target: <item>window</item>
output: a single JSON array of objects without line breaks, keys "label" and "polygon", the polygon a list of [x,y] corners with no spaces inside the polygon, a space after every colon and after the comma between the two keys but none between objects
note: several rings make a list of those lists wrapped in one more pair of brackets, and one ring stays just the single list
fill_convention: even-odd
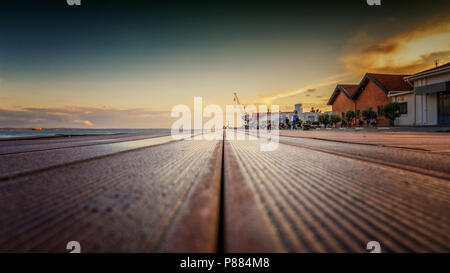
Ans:
[{"label": "window", "polygon": [[357,110],[356,113],[356,118],[358,118],[359,120],[360,116],[360,110]]},{"label": "window", "polygon": [[400,109],[400,114],[408,114],[407,103],[408,102],[403,102],[405,103],[399,103]]},{"label": "window", "polygon": [[377,114],[378,116],[382,116],[382,106],[377,106]]},{"label": "window", "polygon": [[345,119],[345,113],[343,111],[342,113],[341,116],[342,114],[342,119]]}]

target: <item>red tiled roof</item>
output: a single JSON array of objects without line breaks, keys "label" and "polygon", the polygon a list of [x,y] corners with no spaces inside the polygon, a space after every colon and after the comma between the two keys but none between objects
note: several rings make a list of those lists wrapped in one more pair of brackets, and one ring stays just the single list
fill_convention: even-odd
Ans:
[{"label": "red tiled roof", "polygon": [[357,89],[359,85],[355,84],[338,84],[335,89],[330,98],[327,104],[328,105],[332,105],[336,99],[339,93],[342,92],[344,93],[346,97],[351,100],[353,95]]},{"label": "red tiled roof", "polygon": [[356,91],[359,85],[357,84],[347,84],[343,85],[338,85],[342,88],[350,95],[348,96],[353,96],[354,92]]},{"label": "red tiled roof", "polygon": [[407,82],[403,78],[409,75],[400,75],[380,74],[368,73],[366,74],[370,76],[377,81],[383,86],[385,87],[387,91],[408,91],[413,90],[413,86],[412,86]]},{"label": "red tiled roof", "polygon": [[409,75],[378,74],[374,73],[366,73],[359,85],[349,84],[341,84],[337,85],[333,93],[328,102],[328,105],[332,105],[337,97],[340,91],[344,91],[349,99],[355,100],[364,89],[367,85],[369,81],[373,82],[378,86],[387,94],[391,91],[410,91],[414,89],[412,85],[411,85],[403,78]]}]

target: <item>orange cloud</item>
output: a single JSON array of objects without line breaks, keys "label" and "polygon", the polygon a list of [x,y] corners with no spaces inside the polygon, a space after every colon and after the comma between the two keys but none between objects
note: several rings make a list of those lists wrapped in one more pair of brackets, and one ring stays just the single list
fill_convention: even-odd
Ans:
[{"label": "orange cloud", "polygon": [[389,37],[381,41],[377,41],[365,33],[361,33],[355,36],[349,43],[347,47],[347,53],[341,57],[341,61],[347,71],[359,75],[369,72],[406,74],[415,73],[434,66],[435,60],[439,60],[441,64],[450,61],[450,18],[443,21],[431,23],[415,29]]},{"label": "orange cloud", "polygon": [[293,90],[288,90],[275,92],[269,95],[258,98],[258,101],[262,101],[262,104],[271,104],[275,100],[296,95],[304,94],[306,95],[310,94],[314,92],[319,88],[334,85],[343,80],[348,76],[347,72],[342,74],[334,75],[326,78],[322,81],[307,85],[301,88]]},{"label": "orange cloud", "polygon": [[93,126],[92,122],[91,122],[88,120],[75,120],[76,123],[78,123],[91,127]]}]

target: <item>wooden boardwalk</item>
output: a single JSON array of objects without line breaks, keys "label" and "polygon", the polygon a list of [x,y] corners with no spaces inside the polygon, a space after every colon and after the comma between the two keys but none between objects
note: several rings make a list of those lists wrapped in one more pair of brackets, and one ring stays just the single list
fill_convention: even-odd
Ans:
[{"label": "wooden boardwalk", "polygon": [[32,140],[0,141],[0,252],[67,252],[66,245],[69,241],[79,241],[83,252],[368,252],[365,248],[368,241],[379,241],[383,252],[450,252],[450,159],[449,154],[388,147],[382,148],[370,145],[352,144],[292,137],[281,137],[279,148],[272,152],[260,152],[260,140],[177,140],[163,134],[137,134],[132,135],[89,136]]}]

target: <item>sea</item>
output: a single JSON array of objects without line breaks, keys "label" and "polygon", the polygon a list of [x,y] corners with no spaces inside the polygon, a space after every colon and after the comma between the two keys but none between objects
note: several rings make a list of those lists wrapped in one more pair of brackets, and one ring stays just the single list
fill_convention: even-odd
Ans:
[{"label": "sea", "polygon": [[0,130],[0,138],[7,138],[30,137],[48,136],[67,135],[104,135],[108,134],[131,133],[149,133],[166,132],[170,132],[170,129],[57,129],[27,130]]}]

